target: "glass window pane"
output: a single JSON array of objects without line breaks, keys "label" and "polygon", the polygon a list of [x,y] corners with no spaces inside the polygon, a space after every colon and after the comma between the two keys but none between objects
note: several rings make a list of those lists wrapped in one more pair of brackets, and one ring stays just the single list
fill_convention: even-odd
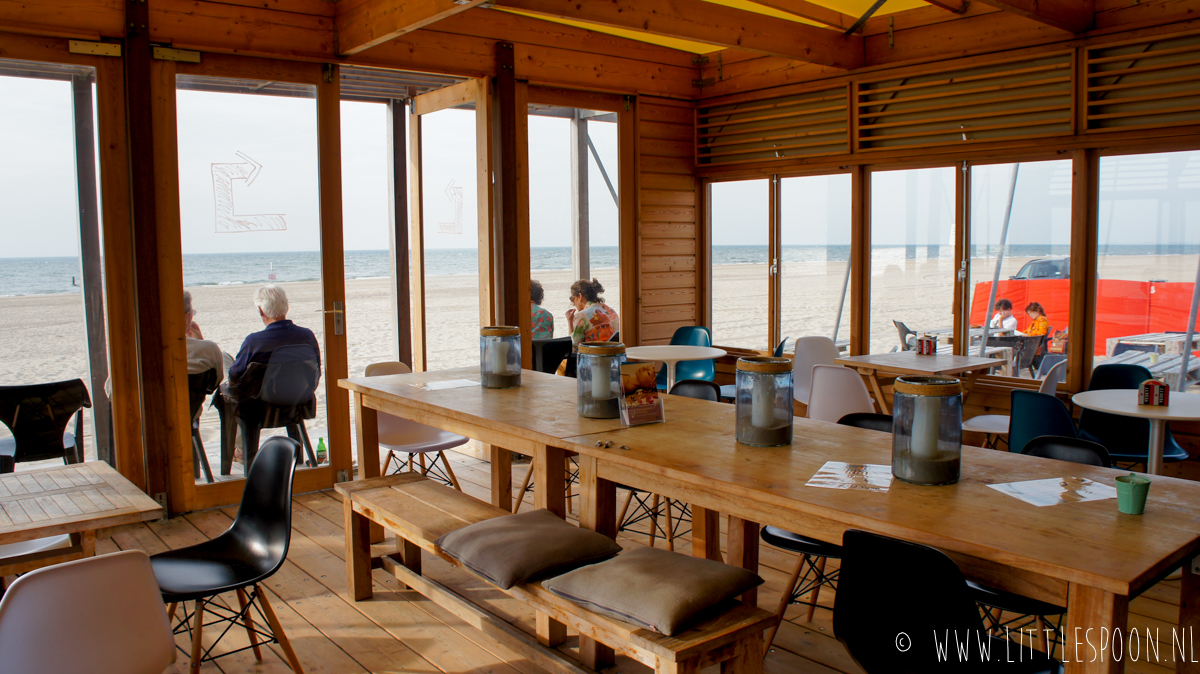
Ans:
[{"label": "glass window pane", "polygon": [[919,332],[951,329],[953,325],[954,283],[957,267],[954,257],[955,227],[955,186],[954,167],[928,169],[872,172],[871,177],[871,254],[870,349],[872,353],[887,352],[901,348],[897,322]]},{"label": "glass window pane", "polygon": [[[288,298],[287,320],[314,333],[321,350],[322,374],[316,393],[316,418],[304,422],[315,449],[320,437],[327,437],[325,389],[326,385],[322,303],[316,103],[314,86],[179,75],[177,79],[177,111],[180,207],[184,286],[192,295],[195,320],[204,339],[215,343],[232,360],[249,334],[265,329],[255,302],[256,291],[266,283],[283,286]],[[217,413],[205,407],[200,422],[201,436],[214,476],[220,478],[221,448]],[[285,429],[263,429],[261,439],[285,433]],[[233,463],[232,476],[244,473],[241,464]]]},{"label": "glass window pane", "polygon": [[[391,266],[392,191],[389,168],[390,157],[387,105],[383,103],[342,101],[341,106],[343,240],[345,259],[348,365],[351,376],[361,376],[368,364],[396,360],[398,347],[393,309],[395,286]],[[400,244],[407,247],[408,213],[396,213],[405,234]],[[398,120],[408,120],[402,106],[398,112]]]},{"label": "glass window pane", "polygon": [[422,115],[423,222],[425,257],[425,284],[426,338],[428,369],[433,370],[479,365],[479,294],[475,111],[450,109]]},{"label": "glass window pane", "polygon": [[[1171,388],[1179,390],[1181,381],[1178,377],[1184,336],[1188,321],[1200,252],[1200,151],[1101,158],[1097,246],[1097,288],[1094,363],[1116,360],[1144,365],[1157,375],[1166,375]],[[1188,383],[1195,382],[1195,370],[1188,377]]]},{"label": "glass window pane", "polygon": [[[586,279],[597,279],[604,288],[604,302],[619,312],[618,210],[604,179],[604,171],[617,187],[617,146],[616,121],[604,121],[616,115],[584,110],[539,107],[529,115],[530,255],[532,278],[541,284],[544,295],[541,306],[552,317],[552,333],[535,331],[535,338],[566,337],[570,334],[566,314],[570,307],[570,287],[577,279],[574,264],[578,252],[586,253],[587,265]],[[585,136],[579,166],[586,181],[583,190],[577,190],[574,168],[573,125],[578,124]],[[588,236],[582,243],[582,252],[575,249],[575,200],[578,192]],[[585,142],[589,138],[603,162],[603,171]],[[583,119],[578,122],[566,115],[577,115]]]},{"label": "glass window pane", "polygon": [[[1033,335],[1067,331],[1070,311],[1071,160],[976,166],[971,168],[971,294],[970,323],[973,329],[995,321],[995,330],[1014,329],[1022,334]],[[1028,368],[1017,373],[1010,367],[1009,374],[1028,378],[1065,359],[1065,354],[1049,354],[1045,345],[1031,360],[1032,373]],[[976,356],[983,337],[973,335],[970,354]],[[1036,315],[1045,315],[1045,321],[1036,321]],[[1006,339],[992,342],[1003,346]],[[998,302],[1002,307],[998,312],[994,307]]]},{"label": "glass window pane", "polygon": [[794,349],[794,339],[805,336],[826,336],[848,344],[850,319],[849,286],[851,222],[851,177],[845,174],[822,176],[784,178],[780,180],[781,200],[781,297],[780,304],[781,338],[789,338],[788,353]]},{"label": "glass window pane", "polygon": [[775,345],[768,345],[769,263],[769,182],[765,179],[714,183],[710,187],[711,207],[712,323],[714,344],[765,350]]}]

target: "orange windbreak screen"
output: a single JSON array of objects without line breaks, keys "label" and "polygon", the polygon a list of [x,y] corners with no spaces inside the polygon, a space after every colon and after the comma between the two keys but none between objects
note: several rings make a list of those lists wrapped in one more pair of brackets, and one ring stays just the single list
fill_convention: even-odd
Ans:
[{"label": "orange windbreak screen", "polygon": [[[1103,279],[1098,281],[1095,355],[1106,355],[1108,339],[1148,333],[1186,331],[1194,283],[1165,283]],[[1034,301],[1042,305],[1053,330],[1067,330],[1069,315],[1069,279],[1038,279],[1034,280],[1001,280],[997,287],[996,300],[1007,298],[1012,302],[1019,330],[1025,331],[1031,322],[1023,307]],[[982,325],[990,316],[987,305],[991,289],[991,282],[976,283],[973,295],[970,316],[970,325]]]}]

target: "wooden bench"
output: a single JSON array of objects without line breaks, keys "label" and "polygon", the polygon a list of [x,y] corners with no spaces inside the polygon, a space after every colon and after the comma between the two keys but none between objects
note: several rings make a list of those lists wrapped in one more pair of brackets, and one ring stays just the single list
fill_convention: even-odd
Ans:
[{"label": "wooden bench", "polygon": [[708,619],[672,637],[602,616],[550,593],[536,583],[520,585],[504,592],[538,611],[537,639],[436,581],[421,575],[422,551],[429,552],[471,573],[437,548],[434,542],[442,535],[477,522],[510,513],[414,473],[403,474],[338,484],[337,491],[343,495],[349,588],[356,601],[372,597],[369,527],[373,521],[397,535],[397,553],[381,558],[380,565],[410,587],[551,672],[578,674],[592,672],[553,648],[566,638],[561,625],[664,673],[690,672],[721,662],[722,672],[756,674],[762,671],[763,648],[762,633],[776,623],[775,616],[754,606],[732,600]]}]

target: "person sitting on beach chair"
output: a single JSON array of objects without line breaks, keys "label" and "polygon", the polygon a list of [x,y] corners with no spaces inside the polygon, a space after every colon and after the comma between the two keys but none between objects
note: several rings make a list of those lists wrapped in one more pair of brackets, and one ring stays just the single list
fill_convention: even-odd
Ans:
[{"label": "person sitting on beach chair", "polygon": [[198,374],[211,369],[216,370],[216,383],[221,383],[232,360],[214,341],[205,340],[199,326],[194,321],[196,312],[194,308],[192,294],[185,290],[183,294],[185,311],[187,356],[188,364],[188,374]]},{"label": "person sitting on beach chair", "polygon": [[247,388],[242,380],[251,363],[268,364],[274,351],[279,347],[294,345],[310,345],[320,369],[320,351],[319,344],[312,330],[296,325],[286,318],[289,307],[285,291],[277,285],[269,284],[259,288],[255,295],[255,302],[260,318],[265,326],[263,330],[248,335],[229,369],[229,380],[226,388],[232,393]]}]

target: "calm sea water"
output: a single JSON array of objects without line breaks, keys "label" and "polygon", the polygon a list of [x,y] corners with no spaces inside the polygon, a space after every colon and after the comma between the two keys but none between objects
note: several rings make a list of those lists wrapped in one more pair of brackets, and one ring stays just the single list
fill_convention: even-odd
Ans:
[{"label": "calm sea water", "polygon": [[[254,284],[271,281],[288,282],[318,280],[320,260],[318,252],[280,252],[192,255],[183,255],[185,286]],[[78,257],[0,259],[0,297],[8,296],[79,292],[81,281]],[[475,249],[426,250],[426,271],[429,276],[477,274],[477,253]],[[390,276],[388,250],[345,252],[345,272],[347,280]],[[783,246],[782,262],[843,261],[849,258],[850,246]],[[712,261],[714,265],[767,263],[768,251],[765,246],[713,246]],[[531,266],[533,271],[571,269],[571,249],[567,247],[531,248]],[[1200,245],[1179,245],[1158,247],[1152,246],[1113,246],[1100,251],[1101,255],[1200,254]],[[953,246],[880,247],[876,254],[899,258],[952,257]],[[1005,252],[1008,257],[1066,256],[1069,252],[1069,246],[1013,245]],[[595,269],[617,268],[617,247],[596,247],[591,250],[591,264]],[[981,257],[986,252],[977,247],[974,254]],[[994,256],[996,251],[993,246],[986,254]]]}]

